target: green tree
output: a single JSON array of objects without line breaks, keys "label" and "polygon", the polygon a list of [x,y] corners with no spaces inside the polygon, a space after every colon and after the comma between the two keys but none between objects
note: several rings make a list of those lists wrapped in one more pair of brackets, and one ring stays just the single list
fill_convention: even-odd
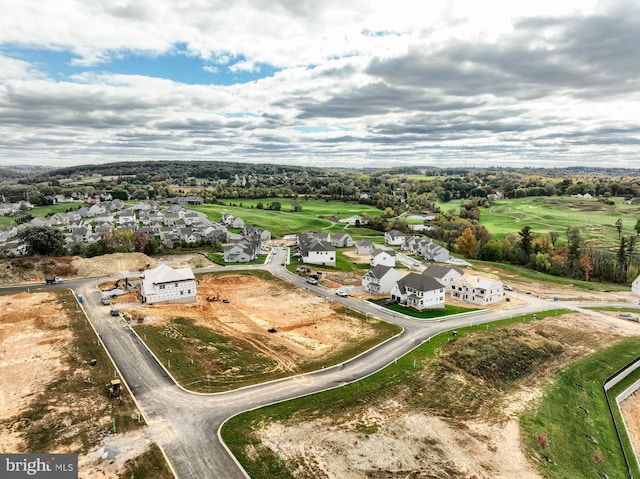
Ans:
[{"label": "green tree", "polygon": [[640,235],[640,219],[638,219],[636,223],[634,228],[636,232],[637,235]]},{"label": "green tree", "polygon": [[57,256],[65,254],[65,245],[64,236],[62,232],[54,228],[43,226],[31,226],[17,233],[17,238],[25,243],[27,248],[27,254],[32,255],[53,256]]},{"label": "green tree", "polygon": [[531,231],[531,227],[525,225],[520,232],[517,233],[520,235],[520,246],[524,254],[524,263],[526,264],[529,260],[530,256],[532,252],[532,242],[533,240]]},{"label": "green tree", "polygon": [[622,224],[622,219],[620,218],[616,221],[615,226],[618,232],[619,238],[619,239],[621,238]]}]

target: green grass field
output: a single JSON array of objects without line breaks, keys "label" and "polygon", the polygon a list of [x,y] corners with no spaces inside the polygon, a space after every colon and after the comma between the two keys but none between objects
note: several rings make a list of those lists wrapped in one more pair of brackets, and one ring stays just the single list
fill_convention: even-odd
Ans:
[{"label": "green grass field", "polygon": [[[634,337],[613,347],[590,356],[574,364],[559,374],[548,388],[537,408],[521,417],[521,428],[531,456],[539,466],[544,478],[569,478],[598,477],[599,472],[607,475],[599,477],[621,478],[627,477],[626,468],[607,405],[603,389],[605,379],[640,354],[640,340]],[[549,440],[543,451],[537,439],[541,433]],[[602,465],[598,465],[595,456],[598,450],[602,455]],[[541,458],[543,453],[550,458],[549,462]],[[634,472],[636,476],[639,472],[636,465]]]},{"label": "green grass field", "polygon": [[[597,199],[586,199],[563,197],[529,197],[520,199],[498,200],[491,208],[480,208],[480,223],[487,228],[494,239],[498,239],[521,230],[525,226],[530,226],[534,234],[546,233],[550,231],[557,231],[561,233],[558,244],[565,243],[565,232],[568,227],[576,226],[581,229],[584,240],[596,240],[600,242],[614,244],[618,242],[618,234],[615,224],[618,219],[622,219],[622,235],[637,235],[634,229],[636,222],[640,217],[640,207],[633,205],[625,205],[620,198],[615,198],[615,205],[608,205]],[[444,212],[451,210],[458,214],[462,201],[457,201],[436,204]]]},{"label": "green grass field", "polygon": [[[365,214],[369,216],[379,216],[381,211],[371,206],[334,201],[310,200],[302,200],[298,202],[302,207],[302,212],[291,212],[293,200],[280,198],[262,198],[264,199],[221,200],[225,205],[212,205],[190,206],[189,208],[199,211],[207,215],[210,220],[219,222],[223,214],[230,214],[241,218],[248,224],[256,225],[268,230],[276,237],[280,237],[286,234],[307,231],[325,231],[332,232],[345,230],[344,225],[339,223],[335,223],[330,219],[334,215],[341,219],[358,214]],[[363,228],[348,228],[346,232],[354,236],[362,237],[375,236],[377,232]],[[281,203],[281,211],[255,208],[260,201],[266,209],[273,200]],[[229,202],[239,205],[241,202],[243,206],[228,206]]]}]

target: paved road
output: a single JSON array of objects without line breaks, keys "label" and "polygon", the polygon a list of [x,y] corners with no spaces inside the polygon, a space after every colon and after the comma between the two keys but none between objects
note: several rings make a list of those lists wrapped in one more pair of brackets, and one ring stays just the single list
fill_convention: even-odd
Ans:
[{"label": "paved road", "polygon": [[[164,450],[179,479],[224,478],[236,479],[248,477],[220,440],[218,431],[225,420],[240,412],[349,383],[376,372],[438,333],[472,324],[478,324],[564,306],[559,303],[524,295],[530,302],[524,306],[504,311],[482,311],[460,315],[439,321],[421,321],[386,311],[372,304],[349,298],[336,297],[333,290],[307,284],[304,279],[287,271],[282,265],[286,259],[286,249],[276,249],[265,268],[279,277],[366,314],[398,324],[404,328],[402,334],[341,365],[312,373],[217,394],[205,395],[188,392],[175,384],[165,370],[134,333],[123,321],[109,315],[110,308],[99,303],[100,293],[96,287],[97,280],[78,280],[65,283],[84,298],[83,305],[87,315],[113,359],[150,425],[149,430],[152,437]],[[246,265],[236,269],[247,269]]]}]

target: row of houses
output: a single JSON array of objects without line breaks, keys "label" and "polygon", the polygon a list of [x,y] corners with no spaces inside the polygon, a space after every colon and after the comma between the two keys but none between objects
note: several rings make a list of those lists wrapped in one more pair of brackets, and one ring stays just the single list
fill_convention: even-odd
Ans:
[{"label": "row of houses", "polygon": [[502,301],[504,297],[504,290],[502,284],[498,281],[467,275],[460,268],[451,268],[438,265],[431,265],[421,273],[413,272],[403,276],[399,271],[392,267],[383,265],[375,265],[362,278],[363,289],[373,295],[389,294],[392,301],[419,310],[445,308],[445,293],[449,293],[452,299],[484,306]]},{"label": "row of houses", "polygon": [[157,203],[150,200],[125,209],[121,199],[104,202],[69,212],[57,213],[47,218],[37,217],[26,223],[16,226],[11,226],[0,229],[0,250],[9,255],[17,256],[25,253],[25,245],[13,240],[21,229],[33,226],[55,227],[63,232],[67,247],[94,243],[118,230],[142,231],[149,236],[159,238],[165,247],[172,248],[178,243],[219,242],[223,243],[228,241],[228,231],[223,225],[208,220],[205,215],[191,210],[187,210],[176,204],[163,208]]},{"label": "row of houses", "polygon": [[450,258],[450,254],[447,249],[435,243],[430,239],[426,239],[422,236],[416,235],[409,235],[397,230],[392,230],[385,233],[385,244],[389,245],[398,246],[403,250],[408,252],[416,256],[421,257],[428,261],[439,262],[447,262]]}]

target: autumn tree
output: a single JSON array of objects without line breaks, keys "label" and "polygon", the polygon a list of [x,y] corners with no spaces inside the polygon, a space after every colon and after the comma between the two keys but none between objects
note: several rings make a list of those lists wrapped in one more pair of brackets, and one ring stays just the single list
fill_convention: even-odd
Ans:
[{"label": "autumn tree", "polygon": [[468,258],[473,257],[475,253],[477,245],[477,239],[474,232],[472,228],[468,227],[463,231],[461,236],[457,239],[457,245],[458,251]]},{"label": "autumn tree", "polygon": [[581,267],[584,274],[584,278],[586,281],[590,281],[591,277],[591,273],[593,269],[593,266],[591,258],[588,254],[584,254],[580,257],[579,262]]}]

